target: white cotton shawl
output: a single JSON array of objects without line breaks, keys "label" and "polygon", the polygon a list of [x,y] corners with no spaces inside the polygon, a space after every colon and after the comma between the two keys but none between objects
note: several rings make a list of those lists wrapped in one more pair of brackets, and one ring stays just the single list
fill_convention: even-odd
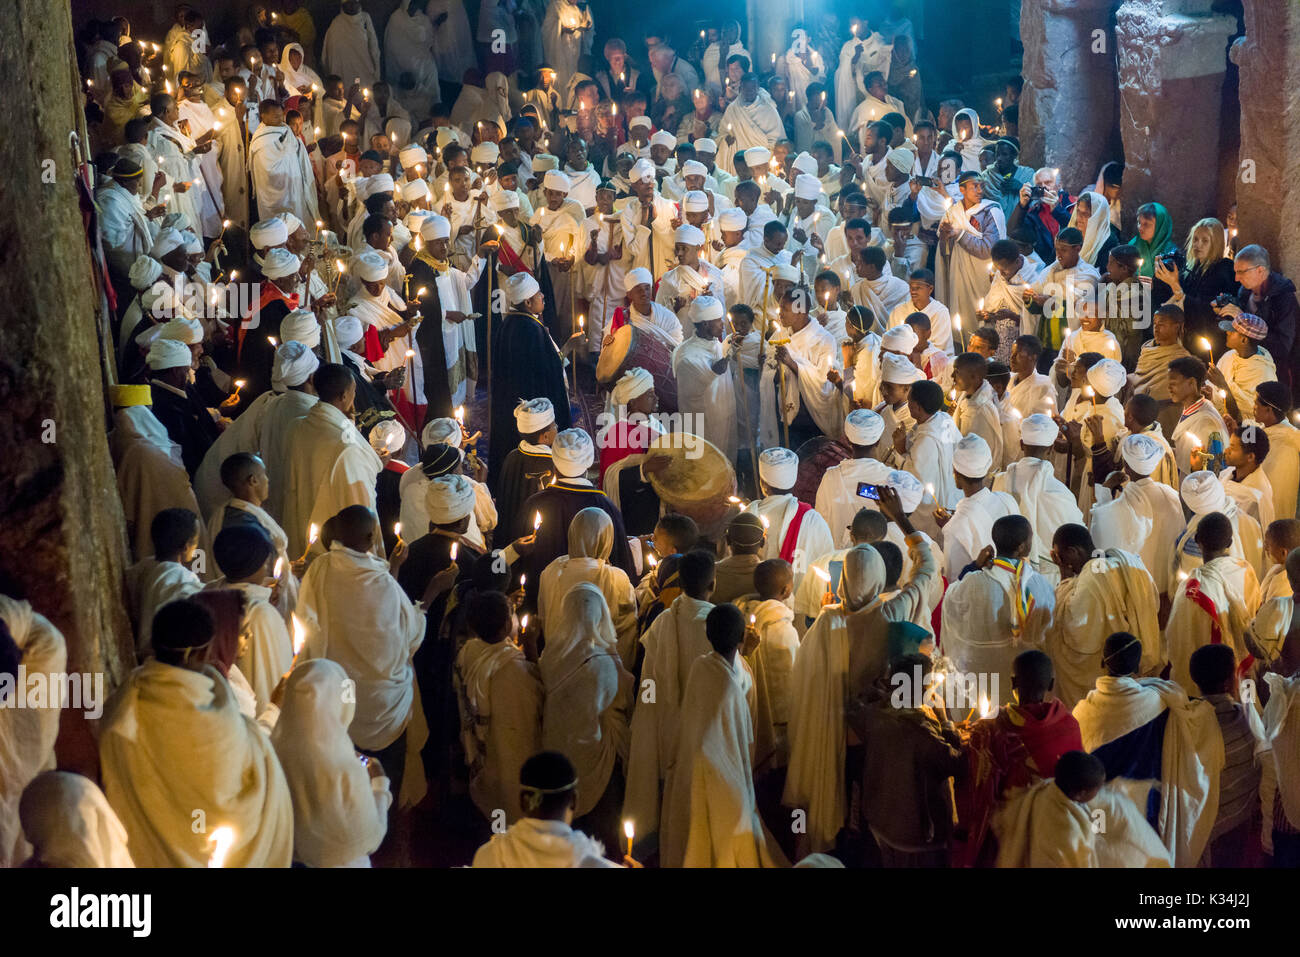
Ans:
[{"label": "white cotton shawl", "polygon": [[38,775],[24,791],[19,809],[24,834],[32,846],[32,861],[44,867],[77,868],[129,868],[134,866],[127,848],[127,832],[96,783],[79,774],[59,771],[49,771]]}]

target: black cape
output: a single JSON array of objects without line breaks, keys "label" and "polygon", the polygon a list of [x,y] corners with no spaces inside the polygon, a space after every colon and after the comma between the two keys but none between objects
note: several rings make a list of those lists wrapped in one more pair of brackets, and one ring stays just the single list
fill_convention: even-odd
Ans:
[{"label": "black cape", "polygon": [[272,371],[276,347],[268,340],[273,337],[278,344],[282,339],[280,332],[281,323],[290,310],[287,302],[282,299],[276,299],[260,309],[260,321],[257,327],[243,330],[243,339],[238,358],[239,377],[244,379],[246,383],[240,393],[241,401],[239,412],[244,410],[260,395],[271,390]]},{"label": "black cape", "polygon": [[532,532],[532,514],[525,516],[524,505],[527,499],[550,483],[555,474],[552,456],[523,450],[517,446],[508,454],[500,471],[495,477],[492,490],[499,517],[494,534],[494,545],[499,548],[505,548],[513,541]]},{"label": "black cape", "polygon": [[555,423],[558,430],[569,429],[572,420],[562,361],[554,342],[541,322],[527,313],[511,312],[503,319],[493,354],[494,372],[491,378],[492,412],[490,427],[489,469],[491,474],[499,473],[507,455],[520,441],[513,412],[519,401],[544,397],[550,399],[554,407]]},{"label": "black cape", "polygon": [[537,587],[542,570],[555,559],[568,553],[568,527],[579,511],[589,507],[599,508],[609,515],[613,523],[614,543],[609,559],[610,563],[624,570],[634,583],[637,578],[620,511],[602,492],[588,485],[575,484],[571,480],[561,479],[526,499],[520,516],[530,529],[536,513],[541,514],[541,525],[536,534],[536,539],[524,561],[528,574],[526,597],[535,605]]},{"label": "black cape", "polygon": [[220,433],[207,408],[191,393],[183,397],[156,383],[151,383],[152,409],[155,416],[166,429],[171,440],[177,443],[181,448],[183,463],[192,478],[207,452]]},{"label": "black cape", "polygon": [[[436,280],[439,274],[421,255],[411,261],[408,272],[411,289],[425,288],[425,295],[417,298],[423,319],[415,333],[415,346],[419,351],[423,365],[424,399],[426,406],[426,419],[448,417],[453,415],[450,390],[447,375],[447,361],[442,333],[443,312]],[[422,429],[423,423],[412,423]]]}]

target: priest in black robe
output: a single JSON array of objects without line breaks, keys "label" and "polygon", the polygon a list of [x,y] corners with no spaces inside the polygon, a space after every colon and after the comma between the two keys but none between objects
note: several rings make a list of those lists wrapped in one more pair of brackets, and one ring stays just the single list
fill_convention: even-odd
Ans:
[{"label": "priest in black robe", "polygon": [[400,389],[405,381],[406,369],[401,367],[385,372],[373,371],[364,358],[364,328],[360,320],[351,316],[341,316],[334,320],[335,337],[339,347],[344,365],[352,374],[356,388],[354,403],[354,412],[358,421],[373,420],[395,416],[396,412],[389,398],[389,391]]},{"label": "priest in black robe", "polygon": [[549,399],[537,398],[519,402],[514,411],[516,429],[523,437],[515,448],[509,452],[498,475],[491,476],[494,501],[497,505],[498,517],[494,541],[497,548],[504,548],[517,539],[532,534],[532,516],[524,512],[524,502],[534,494],[550,484],[557,475],[550,448],[557,434],[553,405]]},{"label": "priest in black robe", "polygon": [[[442,329],[445,318],[437,280],[451,269],[448,259],[448,241],[445,236],[434,238],[437,234],[431,221],[428,229],[422,228],[419,248],[408,267],[408,286],[423,318],[415,332],[415,346],[419,351],[422,363],[425,412],[426,420],[453,416],[452,396],[447,374],[447,359]],[[418,430],[425,423],[412,423]]]},{"label": "priest in black robe", "polygon": [[263,260],[259,299],[244,319],[238,331],[237,367],[245,385],[240,392],[241,403],[237,411],[245,409],[260,395],[270,390],[275,348],[282,340],[280,325],[287,314],[298,307],[299,272],[303,261],[282,246],[269,251]]},{"label": "priest in black robe", "polygon": [[183,462],[191,477],[195,474],[206,453],[221,432],[208,409],[187,389],[193,355],[190,345],[180,341],[159,336],[151,346],[146,360],[149,370],[149,379],[154,415],[167,431],[169,438],[180,446]]}]

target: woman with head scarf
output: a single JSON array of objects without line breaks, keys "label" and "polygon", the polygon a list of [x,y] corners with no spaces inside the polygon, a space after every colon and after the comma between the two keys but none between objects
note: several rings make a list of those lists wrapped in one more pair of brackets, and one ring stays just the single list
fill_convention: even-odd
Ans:
[{"label": "woman with head scarf", "polygon": [[297,664],[286,682],[282,714],[271,737],[292,797],[294,824],[294,860],[311,867],[370,867],[369,857],[381,844],[387,831],[387,814],[392,801],[388,779],[377,759],[360,759],[347,733],[355,711],[355,697],[344,693],[347,674],[340,665],[327,659],[314,659]]},{"label": "woman with head scarf", "polygon": [[1102,193],[1095,191],[1086,191],[1077,198],[1067,226],[1080,230],[1084,238],[1080,258],[1104,272],[1111,248],[1119,244],[1119,235],[1110,220],[1110,204]]},{"label": "woman with head scarf", "polygon": [[1157,258],[1176,251],[1176,246],[1173,240],[1173,222],[1167,210],[1161,203],[1146,203],[1137,210],[1137,235],[1128,243],[1138,249],[1139,259],[1138,275],[1153,278]]},{"label": "woman with head scarf", "polygon": [[322,96],[324,92],[324,85],[319,75],[312,69],[306,65],[303,45],[293,41],[284,47],[279,64],[280,69],[284,76],[284,88],[292,95],[311,97]]},{"label": "woman with head scarf", "polygon": [[1117,232],[1121,227],[1121,216],[1122,212],[1121,195],[1124,165],[1121,161],[1109,161],[1100,168],[1093,191],[1103,196],[1109,204],[1109,217],[1112,225]]},{"label": "woman with head scarf", "polygon": [[992,146],[992,142],[981,136],[978,113],[972,108],[963,108],[954,114],[951,131],[951,139],[947,148],[959,152],[963,160],[963,172],[968,171],[981,172],[979,153],[986,148]]},{"label": "woman with head scarf", "polygon": [[23,791],[18,810],[25,837],[32,846],[32,853],[23,866],[49,868],[126,868],[135,867],[128,850],[126,830],[97,785],[82,775],[60,771],[47,771],[37,776]]},{"label": "woman with head scarf", "polygon": [[538,617],[549,635],[555,628],[567,628],[569,623],[563,608],[563,599],[573,587],[584,583],[596,587],[604,598],[613,623],[623,664],[630,669],[636,659],[637,607],[633,585],[625,572],[609,562],[613,544],[613,526],[610,517],[598,507],[579,510],[568,528],[568,553],[554,560],[542,571],[539,583]]},{"label": "woman with head scarf", "polygon": [[568,590],[547,631],[546,646],[538,662],[545,693],[542,731],[544,748],[562,752],[574,763],[579,779],[575,826],[604,842],[607,848],[617,847],[620,829],[618,817],[624,797],[624,773],[629,741],[628,717],[634,680],[621,661],[615,625],[600,586],[580,581]]}]

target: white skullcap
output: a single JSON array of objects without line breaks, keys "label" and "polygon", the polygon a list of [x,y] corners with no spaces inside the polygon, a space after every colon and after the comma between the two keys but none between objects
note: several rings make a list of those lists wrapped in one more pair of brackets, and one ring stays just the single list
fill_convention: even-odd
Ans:
[{"label": "white skullcap", "polygon": [[688,160],[682,165],[681,170],[683,177],[694,176],[706,177],[708,174],[707,168],[701,163],[695,160]]},{"label": "white skullcap", "polygon": [[147,352],[153,341],[159,337],[165,323],[156,323],[146,328],[134,338],[135,344],[141,349]]},{"label": "white skullcap", "polygon": [[721,319],[725,312],[722,302],[711,296],[703,295],[697,297],[691,304],[689,310],[690,320],[694,323],[701,323]]},{"label": "white skullcap", "polygon": [[703,232],[698,228],[689,224],[683,224],[676,229],[674,239],[675,243],[685,244],[692,246],[702,246],[705,242],[705,237]]},{"label": "white skullcap", "polygon": [[520,304],[531,298],[541,290],[537,281],[530,273],[520,272],[515,274],[508,279],[509,290],[508,297],[511,304]]},{"label": "white skullcap", "polygon": [[781,447],[770,447],[759,454],[759,476],[770,489],[788,490],[794,487],[798,478],[799,459],[795,452]]},{"label": "white skullcap", "polygon": [[890,353],[881,356],[881,370],[882,382],[907,385],[925,379],[925,376],[906,356]]},{"label": "white skullcap", "polygon": [[655,177],[655,168],[653,163],[646,159],[638,159],[633,165],[629,173],[629,182],[646,181],[653,181]]},{"label": "white skullcap", "polygon": [[254,248],[259,250],[281,245],[287,241],[289,233],[286,223],[282,219],[270,218],[254,225],[249,232],[250,243]]},{"label": "white skullcap", "polygon": [[319,359],[304,343],[296,341],[285,341],[276,348],[272,370],[272,387],[274,391],[283,391],[288,388],[301,386],[313,375],[319,365]]},{"label": "white skullcap", "polygon": [[402,220],[403,223],[413,236],[418,235],[425,219],[435,214],[428,210],[420,209],[412,209]]},{"label": "white skullcap", "polygon": [[356,180],[356,195],[359,201],[363,201],[375,195],[395,192],[395,183],[391,175],[387,173],[380,173]]},{"label": "white skullcap", "polygon": [[375,423],[368,436],[369,443],[375,452],[381,454],[385,452],[391,454],[400,451],[406,442],[406,432],[404,427],[393,418]]},{"label": "white skullcap", "polygon": [[161,371],[173,368],[189,368],[193,360],[193,355],[188,345],[174,339],[155,338],[149,348],[146,358],[146,362],[149,368],[154,371]]},{"label": "white skullcap", "polygon": [[320,325],[315,314],[309,310],[296,309],[288,313],[281,322],[281,338],[283,342],[298,341],[310,348],[318,346],[321,339],[321,332]]},{"label": "white skullcap", "polygon": [[185,230],[181,232],[184,239],[184,247],[187,254],[201,254],[203,251],[203,246],[199,237],[189,230]]},{"label": "white skullcap", "polygon": [[459,132],[452,127],[443,127],[438,127],[436,133],[436,146],[440,149],[459,142]]},{"label": "white skullcap", "polygon": [[993,465],[991,451],[986,441],[979,434],[972,433],[963,437],[954,447],[952,461],[954,470],[961,475],[973,479],[984,478]]},{"label": "white skullcap", "polygon": [[357,275],[361,280],[368,282],[378,282],[386,280],[390,267],[390,261],[377,251],[366,251],[357,255],[354,261],[354,268]]},{"label": "white skullcap", "polygon": [[201,343],[204,337],[203,325],[196,319],[180,317],[174,317],[160,327],[158,338],[175,340],[190,345]]},{"label": "white skullcap", "polygon": [[811,154],[806,151],[801,151],[792,163],[792,168],[801,173],[815,175],[818,169],[818,164],[816,160]]},{"label": "white skullcap", "polygon": [[628,122],[629,130],[641,126],[649,127],[652,126],[652,122],[649,116],[643,114],[632,118]]},{"label": "white skullcap", "polygon": [[721,212],[718,217],[719,226],[723,230],[729,232],[736,232],[746,230],[748,218],[744,211],[736,206]]},{"label": "white skullcap", "polygon": [[924,495],[924,487],[917,477],[908,472],[895,470],[889,473],[885,484],[892,488],[898,493],[902,510],[906,513],[911,513],[920,505]]},{"label": "white skullcap", "polygon": [[885,331],[881,338],[881,349],[886,351],[902,353],[909,356],[919,343],[919,338],[911,326],[905,323],[898,326],[892,327]]},{"label": "white skullcap", "polygon": [[448,525],[462,520],[473,512],[476,497],[473,483],[466,476],[459,474],[445,474],[432,479],[425,491],[425,504],[430,522],[439,525]]},{"label": "white skullcap", "polygon": [[163,270],[162,264],[148,255],[140,255],[133,262],[129,271],[129,280],[133,288],[139,291],[147,289],[162,276]]},{"label": "white skullcap", "polygon": [[846,437],[852,444],[860,446],[871,446],[880,440],[884,430],[884,421],[880,415],[870,409],[855,409],[846,416],[844,429]]},{"label": "white skullcap", "polygon": [[160,230],[149,252],[150,257],[160,260],[169,253],[184,246],[185,242],[184,236],[180,230],[171,227]]},{"label": "white skullcap", "polygon": [[1098,395],[1107,398],[1117,395],[1122,389],[1126,382],[1127,373],[1122,364],[1114,359],[1102,359],[1091,367],[1087,373],[1087,380]]},{"label": "white skullcap", "polygon": [[744,150],[743,159],[745,165],[751,169],[762,166],[768,165],[772,159],[772,154],[770,150],[764,147],[756,147]]},{"label": "white skullcap", "polygon": [[572,428],[559,432],[552,446],[552,456],[557,470],[561,476],[571,478],[583,476],[595,460],[595,447],[589,435],[582,429]]},{"label": "white skullcap", "polygon": [[420,227],[420,235],[425,242],[450,238],[450,223],[448,219],[436,214],[425,218]]},{"label": "white skullcap", "polygon": [[543,397],[526,400],[520,400],[514,410],[517,431],[522,435],[530,435],[540,432],[555,422],[554,409],[551,400]]},{"label": "white skullcap", "polygon": [[543,187],[547,189],[568,193],[572,187],[571,179],[565,174],[557,170],[550,170],[545,173],[543,180]]},{"label": "white skullcap", "polygon": [[1021,426],[1021,441],[1025,446],[1043,447],[1052,445],[1058,436],[1059,428],[1051,417],[1042,413],[1035,413],[1023,419]]},{"label": "white skullcap", "polygon": [[532,161],[532,169],[535,174],[544,172],[550,170],[558,170],[559,166],[559,158],[553,154],[543,153],[535,156]]},{"label": "white skullcap", "polygon": [[427,181],[421,178],[405,181],[401,187],[401,197],[404,201],[409,203],[426,198],[430,195],[430,192]]},{"label": "white skullcap", "polygon": [[1164,458],[1165,450],[1161,444],[1149,436],[1141,434],[1132,434],[1124,438],[1119,444],[1120,457],[1127,466],[1140,475],[1147,476],[1154,472]]},{"label": "white skullcap", "polygon": [[451,417],[440,417],[429,420],[425,425],[421,433],[421,445],[425,447],[437,444],[446,444],[460,449],[463,434],[458,421]]},{"label": "white skullcap", "polygon": [[346,349],[362,339],[364,334],[364,329],[360,320],[353,316],[346,315],[336,317],[333,321],[336,342],[341,349]]},{"label": "white skullcap", "polygon": [[624,279],[624,291],[629,291],[636,286],[645,284],[653,286],[653,279],[652,275],[648,269],[643,267],[639,267],[626,272]]},{"label": "white skullcap", "polygon": [[788,263],[778,263],[774,268],[772,274],[774,280],[781,280],[794,283],[798,282],[800,278],[800,272],[798,268],[792,264]]},{"label": "white skullcap", "polygon": [[409,144],[400,149],[398,155],[399,164],[405,170],[412,168],[417,165],[426,164],[428,160],[427,152],[417,144]]},{"label": "white skullcap", "polygon": [[709,200],[707,195],[701,191],[689,191],[683,196],[682,203],[683,212],[703,212],[708,210],[709,206]]},{"label": "white skullcap", "polygon": [[801,172],[795,179],[794,190],[796,199],[809,200],[815,200],[820,197],[822,190],[820,181],[817,177]]},{"label": "white skullcap", "polygon": [[1219,478],[1210,471],[1202,470],[1190,474],[1182,481],[1180,489],[1183,500],[1190,509],[1198,515],[1224,511],[1227,505],[1226,492]]},{"label": "white skullcap", "polygon": [[490,206],[494,211],[499,212],[508,209],[516,209],[520,208],[520,201],[517,192],[513,190],[500,189],[490,197]]},{"label": "white skullcap", "polygon": [[698,156],[699,153],[717,154],[718,149],[716,142],[710,138],[702,138],[694,141],[694,145]]},{"label": "white skullcap", "polygon": [[474,146],[470,155],[471,162],[475,164],[486,164],[491,165],[496,163],[499,158],[499,147],[497,143],[489,141],[485,141]]},{"label": "white skullcap", "polygon": [[277,214],[276,218],[282,220],[285,224],[288,235],[291,236],[304,226],[303,222],[295,215],[288,211]]},{"label": "white skullcap", "polygon": [[654,378],[646,369],[636,367],[625,372],[612,389],[611,400],[616,407],[626,407],[629,402],[650,391],[654,388]]},{"label": "white skullcap", "polygon": [[911,172],[915,161],[915,155],[910,151],[900,146],[889,151],[886,155],[887,162],[896,169],[906,174]]},{"label": "white skullcap", "polygon": [[263,276],[269,279],[275,279],[282,278],[297,274],[300,270],[302,263],[300,258],[283,247],[276,247],[268,252],[263,260],[261,268]]},{"label": "white skullcap", "polygon": [[677,142],[677,138],[671,133],[665,130],[659,130],[650,137],[649,145],[654,146],[663,146],[669,149],[675,149]]}]

